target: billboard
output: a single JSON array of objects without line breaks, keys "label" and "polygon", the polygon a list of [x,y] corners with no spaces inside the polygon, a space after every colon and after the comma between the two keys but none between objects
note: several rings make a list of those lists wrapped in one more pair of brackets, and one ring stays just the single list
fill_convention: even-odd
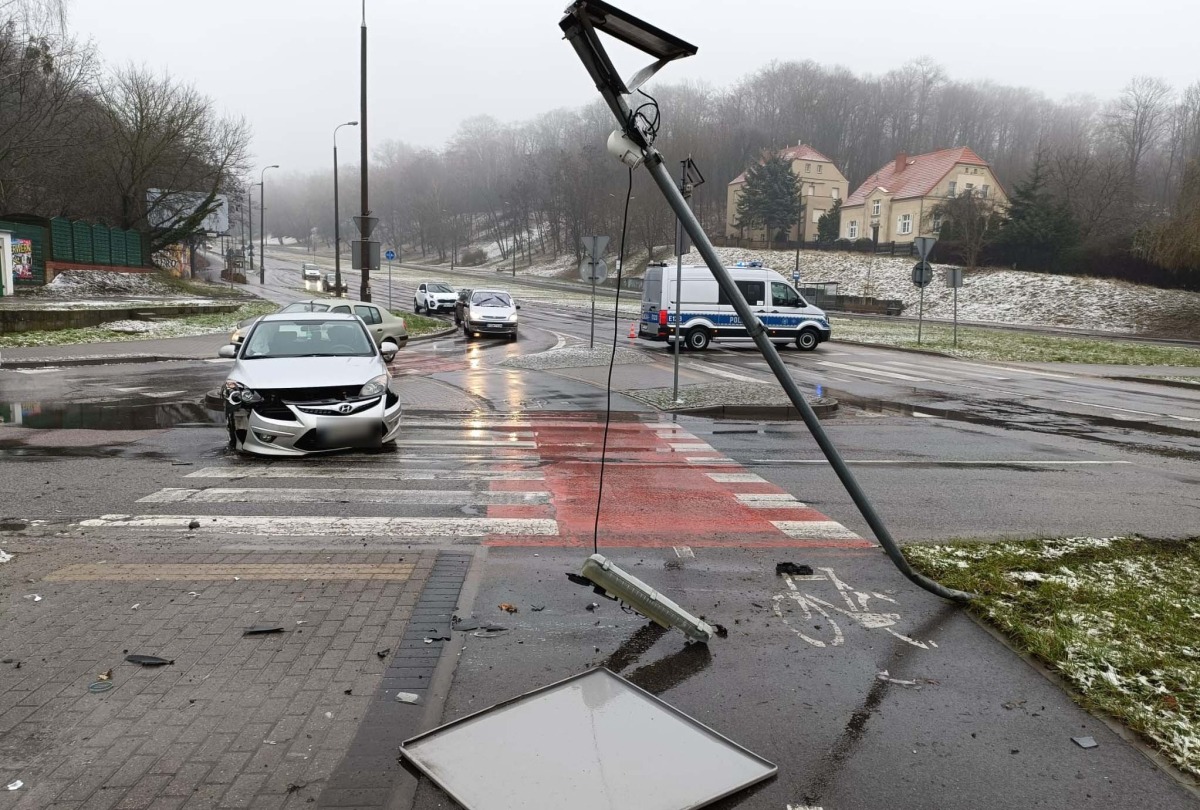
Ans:
[{"label": "billboard", "polygon": [[[208,199],[209,194],[205,192],[172,191],[160,189],[147,189],[147,220],[152,228],[169,228],[191,215]],[[200,232],[223,234],[229,230],[228,200],[226,196],[218,194],[213,199],[213,207],[196,230]]]},{"label": "billboard", "polygon": [[14,280],[33,281],[33,244],[31,239],[13,237],[11,241],[12,269],[12,276]]}]

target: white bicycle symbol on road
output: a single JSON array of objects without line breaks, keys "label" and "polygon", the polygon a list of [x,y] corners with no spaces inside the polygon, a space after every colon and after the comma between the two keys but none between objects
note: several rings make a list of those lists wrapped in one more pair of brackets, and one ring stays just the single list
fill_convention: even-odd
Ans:
[{"label": "white bicycle symbol on road", "polygon": [[[883,629],[897,638],[922,649],[929,649],[928,645],[896,631],[892,628],[902,619],[898,613],[869,610],[868,603],[872,598],[896,605],[895,600],[878,592],[857,592],[837,577],[832,568],[823,567],[815,570],[822,572],[808,575],[784,575],[788,591],[773,596],[773,609],[776,616],[793,632],[809,644],[821,648],[845,644],[845,636],[834,616],[839,614],[868,630]],[[844,608],[799,590],[796,582],[832,582],[846,604]],[[823,617],[832,630],[832,639],[827,642],[810,636],[788,617],[798,610],[807,628],[811,627],[814,614]],[[789,600],[795,603],[794,609],[788,605]]]}]

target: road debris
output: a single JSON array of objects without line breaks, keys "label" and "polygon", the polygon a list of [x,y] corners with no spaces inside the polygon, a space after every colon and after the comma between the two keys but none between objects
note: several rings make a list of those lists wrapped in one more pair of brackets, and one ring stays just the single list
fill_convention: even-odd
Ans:
[{"label": "road debris", "polygon": [[327,719],[333,719],[333,715],[334,716],[332,712],[325,712],[324,717]]},{"label": "road debris", "polygon": [[20,789],[25,784],[20,780],[15,780],[6,785],[7,790],[14,791]]},{"label": "road debris", "polygon": [[1098,744],[1093,737],[1089,736],[1083,737],[1072,737],[1071,740],[1084,749],[1088,749],[1098,747]]},{"label": "road debris", "polygon": [[793,575],[806,576],[813,575],[814,571],[810,566],[787,561],[777,563],[775,570],[777,576],[782,575]]},{"label": "road debris", "polygon": [[13,559],[13,555],[5,552],[0,548],[0,564],[5,563]]},{"label": "road debris", "polygon": [[588,612],[593,612],[599,607],[599,603],[593,602],[588,604],[585,608]]},{"label": "road debris", "polygon": [[100,681],[111,681],[113,673],[112,669],[110,669],[100,674],[96,677]]},{"label": "road debris", "polygon": [[272,634],[284,632],[284,628],[279,625],[256,625],[244,630],[243,637],[248,636]]},{"label": "road debris", "polygon": [[133,610],[137,610],[141,607],[141,603],[136,603],[132,605],[130,609]]},{"label": "road debris", "polygon": [[269,745],[276,745],[278,741],[272,740],[263,740],[264,744]]},{"label": "road debris", "polygon": [[396,700],[404,703],[413,704],[418,703],[419,699],[419,695],[409,692],[396,692]]},{"label": "road debris", "polygon": [[545,609],[545,605],[538,605],[534,604],[536,605],[531,605],[531,610],[534,612],[540,612]]},{"label": "road debris", "polygon": [[89,692],[94,693],[101,693],[109,691],[116,685],[112,680],[99,680],[91,683],[87,687]]},{"label": "road debris", "polygon": [[423,643],[430,644],[436,641],[449,641],[451,637],[447,636],[432,636],[428,637],[423,637]]},{"label": "road debris", "polygon": [[201,524],[200,521],[194,519],[189,522],[188,527],[189,530],[194,530],[200,527]]},{"label": "road debris", "polygon": [[[496,706],[405,741],[400,754],[462,806],[482,810],[545,806],[546,795],[571,796],[574,810],[651,805],[627,802],[628,796],[652,796],[654,808],[701,807],[773,776],[778,768],[603,667],[501,702]],[[623,767],[653,760],[655,767]],[[619,768],[620,779],[613,779],[607,768]],[[571,769],[562,769],[560,762],[575,763]]]},{"label": "road debris", "polygon": [[390,648],[386,648],[376,651],[377,657],[381,659],[385,658],[390,652]]},{"label": "road debris", "polygon": [[454,625],[453,629],[465,632],[478,629],[480,625],[478,621],[472,620],[462,621]]},{"label": "road debris", "polygon": [[175,663],[173,659],[169,660],[158,656],[139,654],[128,654],[125,658],[126,662],[137,664],[144,666],[156,666],[171,665]]},{"label": "road debris", "polygon": [[43,597],[38,594],[30,594],[23,597],[25,599],[29,599],[35,602],[42,601]]},{"label": "road debris", "polygon": [[582,566],[581,574],[596,585],[598,589],[613,598],[617,598],[634,610],[662,626],[679,628],[690,640],[708,643],[714,634],[713,628],[705,622],[693,616],[669,598],[620,568],[598,553],[588,557]]},{"label": "road debris", "polygon": [[518,612],[518,608],[516,606],[509,603],[501,603],[498,607],[502,610],[508,613],[513,614]]},{"label": "road debris", "polygon": [[290,783],[286,786],[286,793],[291,794],[299,791],[306,787],[307,787],[307,782],[301,781],[300,782]]}]

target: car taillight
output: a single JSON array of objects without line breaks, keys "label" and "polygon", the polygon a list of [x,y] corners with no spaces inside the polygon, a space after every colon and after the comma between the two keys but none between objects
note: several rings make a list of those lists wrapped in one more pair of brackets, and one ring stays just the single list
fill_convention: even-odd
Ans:
[{"label": "car taillight", "polygon": [[658,321],[659,325],[664,326],[668,324],[668,309],[660,309],[659,313],[659,317]]}]

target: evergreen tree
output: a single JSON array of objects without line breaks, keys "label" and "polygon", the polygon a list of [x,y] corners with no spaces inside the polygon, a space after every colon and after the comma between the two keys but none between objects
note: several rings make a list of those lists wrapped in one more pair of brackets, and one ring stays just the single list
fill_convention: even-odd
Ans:
[{"label": "evergreen tree", "polygon": [[1066,206],[1058,202],[1047,189],[1048,175],[1043,156],[1039,153],[1028,179],[1015,188],[1007,213],[1007,218],[997,235],[996,244],[1006,258],[1019,268],[1042,269],[1053,269],[1063,254],[1079,242],[1078,228]]},{"label": "evergreen tree", "polygon": [[834,206],[819,218],[817,228],[817,241],[822,244],[831,244],[839,238],[840,230],[840,211],[842,203],[839,199],[834,202]]},{"label": "evergreen tree", "polygon": [[737,203],[737,227],[742,228],[764,227],[769,241],[773,241],[780,231],[786,232],[797,220],[799,190],[797,179],[792,170],[790,162],[776,155],[772,155],[748,170],[746,182]]}]

